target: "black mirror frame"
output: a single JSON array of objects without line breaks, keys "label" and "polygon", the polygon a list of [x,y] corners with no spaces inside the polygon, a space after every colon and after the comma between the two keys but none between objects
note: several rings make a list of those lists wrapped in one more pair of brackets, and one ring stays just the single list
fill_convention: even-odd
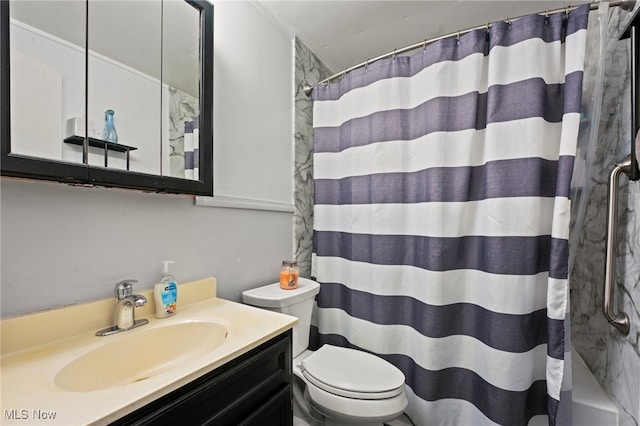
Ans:
[{"label": "black mirror frame", "polygon": [[213,5],[206,0],[184,0],[200,11],[200,26],[201,30],[200,45],[201,60],[200,65],[200,103],[199,156],[200,168],[198,181],[122,170],[114,170],[87,165],[50,160],[11,153],[10,104],[10,84],[9,1],[0,0],[0,175],[12,177],[54,181],[65,183],[125,188],[154,192],[213,196],[213,12]]}]

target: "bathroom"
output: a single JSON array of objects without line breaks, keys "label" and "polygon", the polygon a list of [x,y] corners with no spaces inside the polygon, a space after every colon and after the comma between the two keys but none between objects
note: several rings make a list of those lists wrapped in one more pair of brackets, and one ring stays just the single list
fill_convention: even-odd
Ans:
[{"label": "bathroom", "polygon": [[[260,2],[226,1],[215,3],[214,54],[214,201],[194,197],[6,178],[1,179],[1,318],[112,297],[114,283],[132,277],[140,290],[150,289],[159,277],[161,260],[173,259],[172,272],[181,283],[212,276],[217,277],[219,297],[239,302],[244,290],[276,281],[280,263],[296,254],[303,276],[310,271],[310,226],[307,201],[309,180],[307,159],[310,127],[307,115],[310,102],[302,90],[302,83],[313,83],[328,72],[287,26],[279,22]],[[640,269],[639,256],[638,185],[622,185],[622,196],[628,199],[621,224],[626,230],[618,264],[620,308],[631,316],[632,332],[626,337],[616,334],[602,317],[599,298],[604,261],[606,177],[614,162],[623,157],[624,147],[617,147],[618,139],[630,140],[629,103],[628,47],[621,42],[608,51],[601,122],[608,130],[599,142],[597,182],[587,212],[571,288],[573,347],[582,355],[598,381],[618,408],[620,425],[637,425],[640,421],[640,362],[637,326],[640,317],[637,306]],[[464,28],[484,23],[472,15],[459,25]],[[354,55],[352,65],[367,58]]]}]

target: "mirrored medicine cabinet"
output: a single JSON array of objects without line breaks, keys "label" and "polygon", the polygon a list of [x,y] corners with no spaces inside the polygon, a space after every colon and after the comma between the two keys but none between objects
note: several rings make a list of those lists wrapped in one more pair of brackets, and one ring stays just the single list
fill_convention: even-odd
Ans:
[{"label": "mirrored medicine cabinet", "polygon": [[213,7],[207,0],[152,0],[144,1],[94,0],[75,1],[61,0],[0,1],[0,116],[1,172],[3,176],[59,181],[66,183],[128,188],[160,192],[205,195],[212,195],[213,189]]}]

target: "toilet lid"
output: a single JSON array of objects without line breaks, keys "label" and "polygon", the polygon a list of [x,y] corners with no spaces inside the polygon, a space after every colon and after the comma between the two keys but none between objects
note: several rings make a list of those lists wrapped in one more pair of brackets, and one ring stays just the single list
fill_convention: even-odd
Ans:
[{"label": "toilet lid", "polygon": [[375,399],[390,398],[402,392],[405,379],[404,374],[397,368],[380,357],[361,351],[329,345],[325,345],[302,361],[301,368],[303,375],[311,382],[325,391],[346,397],[364,399]]}]

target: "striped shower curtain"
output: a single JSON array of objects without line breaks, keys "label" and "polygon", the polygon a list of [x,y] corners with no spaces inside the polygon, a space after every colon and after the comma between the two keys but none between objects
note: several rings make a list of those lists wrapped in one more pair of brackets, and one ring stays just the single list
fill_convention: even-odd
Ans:
[{"label": "striped shower curtain", "polygon": [[567,276],[570,184],[578,134],[588,5],[567,14],[533,15],[430,44],[413,54],[379,61],[345,75],[337,82],[314,86],[314,275],[321,284],[314,319],[317,346],[326,343],[372,351],[404,371],[410,402],[406,413],[416,425],[525,425],[536,416],[548,416],[550,425],[555,424],[565,364],[565,333],[568,290]]}]

